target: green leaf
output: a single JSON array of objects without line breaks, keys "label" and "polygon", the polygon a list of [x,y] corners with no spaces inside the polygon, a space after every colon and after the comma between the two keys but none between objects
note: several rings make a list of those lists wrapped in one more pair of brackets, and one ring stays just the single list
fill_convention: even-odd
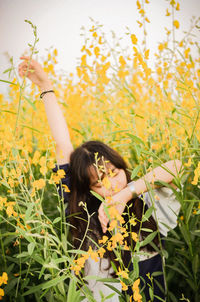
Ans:
[{"label": "green leaf", "polygon": [[168,250],[163,249],[162,252],[162,254],[167,260],[169,255],[167,251]]},{"label": "green leaf", "polygon": [[53,220],[53,224],[54,224],[58,223],[61,219],[61,217],[58,217]]},{"label": "green leaf", "polygon": [[69,277],[66,275],[61,276],[57,277],[54,279],[46,282],[33,287],[29,290],[25,292],[22,296],[26,296],[30,294],[35,293],[41,289],[47,289],[53,287],[54,287],[59,283],[63,281],[67,278]]},{"label": "green leaf", "polygon": [[92,194],[93,195],[98,199],[104,203],[105,203],[105,201],[102,196],[101,196],[97,193],[91,190],[90,191]]},{"label": "green leaf", "polygon": [[194,230],[196,231],[191,231],[191,234],[196,236],[200,236],[200,230]]},{"label": "green leaf", "polygon": [[131,176],[131,180],[133,180],[137,175],[141,168],[141,165],[138,166],[132,171]]},{"label": "green leaf", "polygon": [[35,112],[36,111],[37,111],[35,104],[31,102],[31,100],[27,97],[24,96],[25,100],[31,105]]},{"label": "green leaf", "polygon": [[13,67],[11,67],[9,68],[4,71],[3,70],[3,74],[8,73],[6,72],[11,72],[13,69]]},{"label": "green leaf", "polygon": [[23,252],[19,254],[18,253],[17,258],[29,257],[30,256],[28,252]]},{"label": "green leaf", "polygon": [[109,284],[105,284],[107,283],[103,284],[105,285],[111,289],[115,292],[119,294],[121,297],[122,293],[120,291],[113,286]]},{"label": "green leaf", "polygon": [[61,240],[63,248],[66,252],[67,249],[67,239],[65,234],[63,232],[61,235]]},{"label": "green leaf", "polygon": [[135,274],[135,278],[138,278],[139,276],[139,257],[135,256],[134,256],[132,260],[133,262],[133,266]]},{"label": "green leaf", "polygon": [[14,157],[18,156],[19,153],[17,148],[16,150],[16,148],[12,147],[12,149],[11,147],[12,153]]},{"label": "green leaf", "polygon": [[101,278],[95,275],[92,275],[84,277],[84,280],[94,280],[102,282],[106,282],[111,283],[109,282],[113,283],[117,283],[121,282],[117,279],[113,278]]},{"label": "green leaf", "polygon": [[152,240],[153,242],[153,240],[157,234],[157,231],[154,231],[154,232],[148,235],[140,244],[141,247],[146,245],[150,243]]},{"label": "green leaf", "polygon": [[29,220],[30,218],[30,216],[34,206],[34,203],[30,203],[30,205],[29,203],[26,211],[25,214],[25,221]]},{"label": "green leaf", "polygon": [[188,224],[192,211],[194,204],[194,202],[191,202],[187,208],[185,218],[186,224]]},{"label": "green leaf", "polygon": [[27,128],[33,131],[37,132],[41,134],[42,134],[44,133],[35,128],[22,124],[21,126],[25,128]]},{"label": "green leaf", "polygon": [[174,265],[170,265],[166,264],[165,266],[172,269],[173,270],[177,272],[185,277],[189,277],[184,273],[186,272],[184,272],[180,269]]},{"label": "green leaf", "polygon": [[0,183],[9,189],[10,189],[9,185],[4,181],[0,181]]},{"label": "green leaf", "polygon": [[154,272],[150,275],[154,277],[158,276],[163,275],[163,272],[161,271],[157,271],[155,272]]},{"label": "green leaf", "polygon": [[196,275],[199,268],[199,257],[197,253],[193,258],[192,263],[192,270],[193,268],[194,275]]},{"label": "green leaf", "polygon": [[152,213],[154,209],[152,205],[149,209],[148,207],[148,209],[145,213],[142,218],[142,222],[143,222],[147,221],[152,214]]},{"label": "green leaf", "polygon": [[146,228],[142,228],[140,229],[146,232],[153,232],[153,230],[151,229]]},{"label": "green leaf", "polygon": [[67,298],[66,302],[78,302],[82,300],[81,294],[80,290],[77,290],[76,286],[76,282],[73,278],[72,280],[71,278],[68,290]]},{"label": "green leaf", "polygon": [[154,296],[153,291],[151,287],[149,287],[149,295],[151,299],[152,302],[154,300]]},{"label": "green leaf", "polygon": [[0,82],[4,82],[9,84],[17,86],[17,84],[9,81],[3,80],[0,79]]},{"label": "green leaf", "polygon": [[28,244],[28,254],[31,255],[32,255],[33,252],[36,245],[36,243],[34,242],[32,242]]},{"label": "green leaf", "polygon": [[16,112],[15,112],[8,110],[0,110],[0,112],[4,112],[9,113],[16,115]]},{"label": "green leaf", "polygon": [[188,246],[190,246],[190,236],[188,231],[185,225],[183,224],[184,225],[180,226],[180,230],[184,238],[186,243],[187,243]]},{"label": "green leaf", "polygon": [[196,289],[194,281],[190,279],[187,278],[185,279],[186,281],[194,292],[196,292]]},{"label": "green leaf", "polygon": [[131,141],[133,141],[137,143],[145,145],[145,143],[141,140],[143,139],[141,139],[137,136],[133,135],[129,133],[126,134],[133,140]]}]

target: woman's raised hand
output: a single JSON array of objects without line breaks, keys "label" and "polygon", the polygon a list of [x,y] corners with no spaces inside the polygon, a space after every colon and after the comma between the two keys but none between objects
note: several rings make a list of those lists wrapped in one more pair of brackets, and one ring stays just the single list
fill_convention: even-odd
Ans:
[{"label": "woman's raised hand", "polygon": [[98,216],[102,229],[102,230],[104,234],[107,230],[107,227],[109,220],[104,210],[104,205],[102,202],[101,204],[98,211]]},{"label": "woman's raised hand", "polygon": [[28,78],[35,84],[43,91],[44,90],[52,89],[52,85],[50,80],[49,80],[48,76],[40,64],[36,61],[32,59],[30,61],[30,57],[26,56],[23,56],[19,58],[23,60],[20,64],[19,63],[18,70],[20,77],[24,77],[25,76]]}]

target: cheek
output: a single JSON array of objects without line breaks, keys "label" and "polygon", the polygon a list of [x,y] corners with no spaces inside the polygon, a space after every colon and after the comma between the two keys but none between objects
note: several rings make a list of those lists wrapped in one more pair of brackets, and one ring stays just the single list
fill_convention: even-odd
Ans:
[{"label": "cheek", "polygon": [[101,187],[97,188],[99,187],[95,187],[90,189],[95,192],[101,196],[104,197],[107,192],[106,193],[107,190],[103,187]]},{"label": "cheek", "polygon": [[118,181],[122,189],[123,188],[127,185],[127,180],[125,172],[124,172],[122,169],[118,175]]}]

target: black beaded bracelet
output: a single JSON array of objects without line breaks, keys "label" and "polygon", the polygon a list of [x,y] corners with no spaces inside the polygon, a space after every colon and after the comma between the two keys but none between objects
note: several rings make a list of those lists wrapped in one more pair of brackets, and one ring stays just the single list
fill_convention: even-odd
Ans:
[{"label": "black beaded bracelet", "polygon": [[51,92],[55,93],[55,91],[53,90],[47,90],[49,91],[45,91],[40,94],[40,96],[41,100],[43,96],[47,93]]}]

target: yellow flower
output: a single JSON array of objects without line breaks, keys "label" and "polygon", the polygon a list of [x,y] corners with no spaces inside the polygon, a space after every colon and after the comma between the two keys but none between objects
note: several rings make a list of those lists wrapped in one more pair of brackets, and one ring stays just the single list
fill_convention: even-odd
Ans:
[{"label": "yellow flower", "polygon": [[56,48],[55,48],[53,52],[54,56],[57,56],[58,54],[58,52]]},{"label": "yellow flower", "polygon": [[94,49],[94,53],[97,58],[98,58],[98,57],[100,54],[100,48],[99,47],[95,47]]},{"label": "yellow flower", "polygon": [[3,272],[2,276],[0,276],[0,286],[3,284],[7,284],[8,278],[8,276],[6,272]]},{"label": "yellow flower", "polygon": [[139,292],[139,288],[140,280],[139,277],[134,283],[132,287],[133,291],[133,295],[134,301],[139,301],[137,302],[141,301],[142,297]]},{"label": "yellow flower", "polygon": [[36,180],[33,182],[33,186],[34,190],[35,188],[39,190],[40,189],[44,188],[45,186],[45,180],[43,179],[38,179],[40,180]]},{"label": "yellow flower", "polygon": [[142,297],[138,291],[135,291],[133,296],[134,300],[135,301],[139,301],[137,302],[141,301]]},{"label": "yellow flower", "polygon": [[166,12],[166,16],[170,16],[171,15],[168,10],[167,8]]},{"label": "yellow flower", "polygon": [[90,258],[96,261],[94,262],[98,262],[99,260],[98,256],[98,252],[92,250],[91,245],[88,250],[88,255],[89,255],[92,257]]},{"label": "yellow flower", "polygon": [[33,157],[32,162],[32,164],[37,165],[39,162],[40,155],[41,155],[39,151],[37,150],[36,150]]},{"label": "yellow flower", "polygon": [[149,58],[149,54],[150,50],[148,49],[147,49],[144,54],[145,59],[148,60]]},{"label": "yellow flower", "polygon": [[180,10],[180,4],[177,2],[176,10],[178,10],[176,11]]},{"label": "yellow flower", "polygon": [[133,44],[137,44],[138,39],[137,38],[135,34],[131,34],[132,45]]},{"label": "yellow flower", "polygon": [[116,232],[116,234],[112,236],[110,240],[112,241],[112,245],[114,249],[117,245],[118,244],[123,245],[123,242],[124,238],[122,234],[118,232],[117,234]]},{"label": "yellow flower", "polygon": [[47,172],[48,171],[46,166],[42,166],[40,169],[41,174],[42,174],[44,177]]},{"label": "yellow flower", "polygon": [[6,214],[7,212],[8,217],[12,216],[12,215],[16,217],[17,215],[17,214],[14,210],[12,205],[8,205],[6,209]]},{"label": "yellow flower", "polygon": [[129,277],[127,271],[125,271],[121,270],[120,266],[117,273],[117,275],[125,279],[129,279]]},{"label": "yellow flower", "polygon": [[132,226],[135,226],[137,223],[135,219],[136,218],[131,218],[130,221],[129,221]]},{"label": "yellow flower", "polygon": [[98,36],[96,32],[93,32],[92,36],[95,38],[97,38],[97,36]]},{"label": "yellow flower", "polygon": [[176,28],[177,30],[180,26],[179,21],[178,20],[174,20],[173,24]]},{"label": "yellow flower", "polygon": [[100,249],[99,247],[98,253],[100,257],[100,258],[104,258],[103,257],[106,251],[102,246]]},{"label": "yellow flower", "polygon": [[113,219],[110,223],[110,227],[109,225],[108,231],[111,231],[115,229],[117,225],[117,220],[115,219],[114,221]]},{"label": "yellow flower", "polygon": [[136,5],[137,3],[137,8],[138,10],[141,9],[141,5],[139,1],[137,0]]},{"label": "yellow flower", "polygon": [[109,177],[105,176],[102,181],[103,186],[107,189],[109,190],[111,187],[111,183],[108,178]]},{"label": "yellow flower", "polygon": [[186,168],[187,167],[190,167],[192,164],[192,159],[190,157],[187,163],[185,163]]},{"label": "yellow flower", "polygon": [[64,178],[66,174],[64,170],[63,169],[59,169],[57,170],[57,174],[60,178]]},{"label": "yellow flower", "polygon": [[133,284],[133,288],[132,286],[133,291],[137,290],[140,283],[140,279],[138,278]]},{"label": "yellow flower", "polygon": [[108,239],[108,237],[104,235],[101,240],[100,238],[98,241],[99,243],[103,243],[104,244]]},{"label": "yellow flower", "polygon": [[134,232],[131,232],[132,239],[136,242],[138,241],[138,234]]},{"label": "yellow flower", "polygon": [[4,291],[1,287],[0,290],[0,301],[1,299],[4,295]]},{"label": "yellow flower", "polygon": [[125,291],[129,288],[128,287],[124,282],[120,280],[120,282],[122,286],[122,290]]},{"label": "yellow flower", "polygon": [[62,185],[63,189],[64,187],[64,192],[70,192],[70,191],[67,185],[63,184]]}]

